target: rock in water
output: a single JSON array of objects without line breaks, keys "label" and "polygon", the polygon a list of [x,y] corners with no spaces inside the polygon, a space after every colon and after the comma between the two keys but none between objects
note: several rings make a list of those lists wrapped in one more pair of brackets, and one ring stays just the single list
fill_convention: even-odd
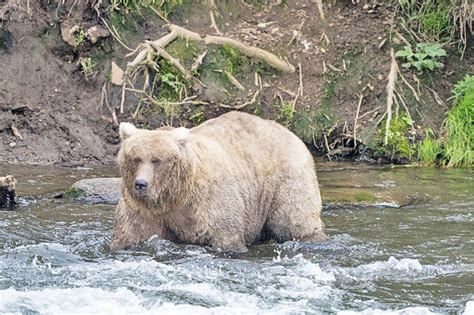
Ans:
[{"label": "rock in water", "polygon": [[92,179],[86,179],[80,180],[72,185],[71,189],[65,194],[67,198],[68,197],[82,201],[90,203],[94,203],[117,204],[121,196],[121,178],[94,178]]}]

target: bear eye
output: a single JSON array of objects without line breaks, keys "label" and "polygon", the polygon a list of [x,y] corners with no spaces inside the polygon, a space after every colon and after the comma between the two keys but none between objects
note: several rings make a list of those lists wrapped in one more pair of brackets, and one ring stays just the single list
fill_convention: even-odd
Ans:
[{"label": "bear eye", "polygon": [[141,162],[141,159],[139,157],[135,157],[132,159],[133,163],[137,164]]},{"label": "bear eye", "polygon": [[151,160],[153,164],[158,165],[159,165],[161,164],[161,160],[158,158],[154,158]]}]

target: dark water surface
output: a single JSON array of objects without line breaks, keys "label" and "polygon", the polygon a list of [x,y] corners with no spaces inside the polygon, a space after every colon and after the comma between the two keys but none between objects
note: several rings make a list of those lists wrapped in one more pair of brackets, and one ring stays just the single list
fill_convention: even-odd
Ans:
[{"label": "dark water surface", "polygon": [[[474,314],[474,169],[449,169],[371,167],[346,164],[318,165],[321,188],[335,190],[349,181],[354,190],[361,187],[381,193],[388,192],[409,195],[414,201],[408,206],[399,207],[394,203],[362,207],[333,205],[325,208],[323,218],[327,227],[328,240],[317,245],[292,242],[254,246],[242,257],[228,257],[203,247],[178,245],[152,238],[140,251],[127,251],[111,254],[106,250],[113,222],[113,206],[99,205],[83,205],[75,202],[49,198],[25,198],[16,212],[0,211],[0,313],[47,314],[85,313],[120,314],[134,313],[147,314],[310,314],[329,313],[352,314]],[[85,177],[115,174],[113,169],[89,170],[74,170],[51,168],[0,166],[0,174],[14,173],[19,179],[18,195],[43,195],[62,190],[76,180]]]}]

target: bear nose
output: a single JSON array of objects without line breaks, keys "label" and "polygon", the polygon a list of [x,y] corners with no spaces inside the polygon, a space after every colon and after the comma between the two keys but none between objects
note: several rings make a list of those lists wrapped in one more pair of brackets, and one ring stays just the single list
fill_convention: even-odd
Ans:
[{"label": "bear nose", "polygon": [[146,189],[148,185],[146,181],[142,179],[137,179],[135,183],[135,188],[138,192],[143,193]]}]

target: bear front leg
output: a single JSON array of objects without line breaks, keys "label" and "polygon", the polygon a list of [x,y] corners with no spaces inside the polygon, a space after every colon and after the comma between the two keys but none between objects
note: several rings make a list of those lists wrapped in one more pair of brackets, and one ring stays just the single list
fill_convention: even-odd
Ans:
[{"label": "bear front leg", "polygon": [[127,246],[134,245],[147,240],[153,235],[157,235],[159,239],[164,239],[166,236],[166,231],[164,223],[162,219],[144,211],[136,206],[127,202],[122,198],[117,205],[116,210],[114,226],[110,245],[110,250],[113,251],[126,248]]},{"label": "bear front leg", "polygon": [[248,250],[245,244],[245,241],[243,236],[238,234],[233,234],[235,235],[227,235],[216,238],[212,243],[212,247],[219,251],[227,252],[244,253],[248,251]]}]

